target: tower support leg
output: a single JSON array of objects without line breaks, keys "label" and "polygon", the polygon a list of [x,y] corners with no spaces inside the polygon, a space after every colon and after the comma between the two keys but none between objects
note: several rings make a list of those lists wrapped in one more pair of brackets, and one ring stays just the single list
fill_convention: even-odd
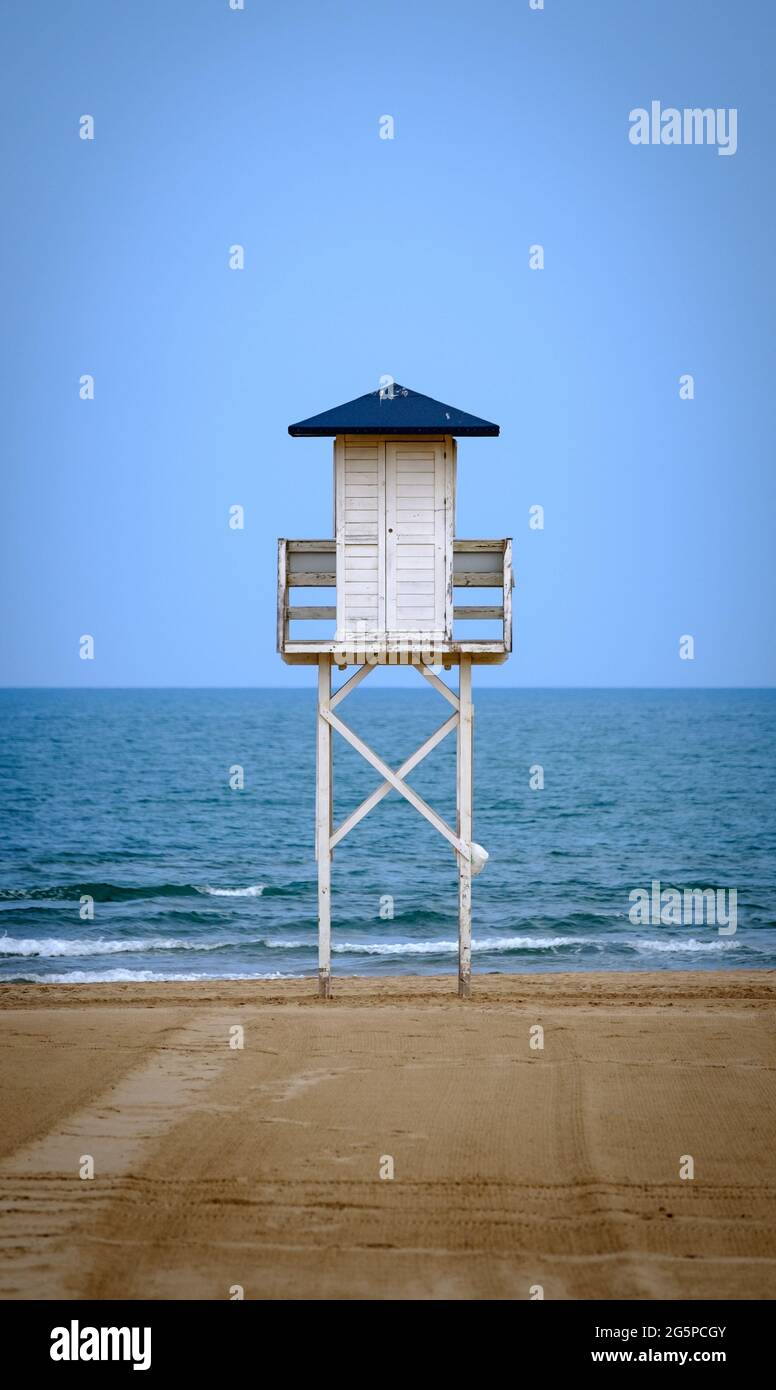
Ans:
[{"label": "tower support leg", "polygon": [[473,709],[471,695],[471,657],[461,655],[459,671],[459,715],[457,759],[457,834],[469,851],[468,855],[458,854],[459,878],[459,954],[458,993],[460,998],[469,998],[471,994],[471,856],[473,784]]},{"label": "tower support leg", "polygon": [[320,654],[318,668],[317,754],[316,763],[316,852],[318,871],[318,956],[319,996],[327,1000],[331,995],[331,874],[332,786],[331,728],[325,719],[330,710],[331,692],[331,657],[327,654]]}]

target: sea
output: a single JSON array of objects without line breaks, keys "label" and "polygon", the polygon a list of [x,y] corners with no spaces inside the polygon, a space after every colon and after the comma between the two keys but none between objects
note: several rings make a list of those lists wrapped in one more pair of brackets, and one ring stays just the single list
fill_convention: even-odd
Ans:
[{"label": "sea", "polygon": [[[314,853],[315,693],[310,688],[282,690],[5,690],[0,693],[0,981],[81,982],[306,978],[317,974],[317,885]],[[534,690],[475,689],[475,837],[490,858],[473,885],[473,964],[475,973],[776,968],[776,692],[769,690]],[[334,975],[453,974],[457,955],[457,873],[455,851],[407,801],[392,790],[336,848],[332,872],[332,955]],[[394,768],[447,717],[450,709],[431,688],[371,689],[365,682],[338,712]],[[455,825],[455,748],[452,734],[410,775],[410,783],[450,824]],[[735,914],[734,927],[636,908],[655,885],[663,892],[712,889]],[[380,776],[337,736],[334,753],[335,823],[339,824],[380,782]]]}]

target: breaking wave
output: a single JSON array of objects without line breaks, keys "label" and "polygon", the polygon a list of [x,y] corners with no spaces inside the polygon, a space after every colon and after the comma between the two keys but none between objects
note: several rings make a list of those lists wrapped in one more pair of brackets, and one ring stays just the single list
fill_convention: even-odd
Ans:
[{"label": "breaking wave", "polygon": [[159,951],[210,951],[254,944],[265,945],[261,939],[252,943],[237,939],[225,939],[208,942],[198,942],[192,939],[168,938],[97,940],[46,938],[15,939],[6,935],[0,938],[0,957],[37,957],[48,958],[143,953]]},{"label": "breaking wave", "polygon": [[25,900],[40,902],[51,901],[78,902],[81,897],[88,896],[98,903],[121,902],[160,898],[183,898],[204,895],[220,897],[260,897],[267,885],[261,883],[235,888],[188,884],[169,884],[120,885],[107,882],[84,882],[72,884],[57,884],[45,887],[15,888],[0,888],[0,902],[19,902]]}]

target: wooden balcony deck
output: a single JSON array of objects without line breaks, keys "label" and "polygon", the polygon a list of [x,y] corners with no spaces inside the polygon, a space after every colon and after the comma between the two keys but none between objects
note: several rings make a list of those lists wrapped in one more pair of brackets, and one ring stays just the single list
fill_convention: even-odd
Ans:
[{"label": "wooden balcony deck", "polygon": [[[290,540],[282,538],[278,543],[277,651],[288,664],[316,664],[320,654],[331,653],[338,664],[410,664],[421,661],[448,667],[459,663],[460,655],[469,655],[474,664],[498,664],[504,662],[512,651],[512,547],[510,538],[454,540],[453,589],[497,588],[501,594],[500,604],[453,604],[454,621],[498,621],[501,634],[494,637],[469,637],[440,641],[423,634],[369,634],[339,641],[335,640],[336,604],[291,604],[289,595],[292,588],[336,589],[336,542],[332,540]],[[291,632],[291,624],[331,623],[332,635],[304,637]]]}]

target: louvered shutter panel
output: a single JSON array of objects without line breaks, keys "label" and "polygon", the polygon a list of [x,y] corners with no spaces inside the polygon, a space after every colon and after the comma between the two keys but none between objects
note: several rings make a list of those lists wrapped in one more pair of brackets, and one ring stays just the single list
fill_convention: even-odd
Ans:
[{"label": "louvered shutter panel", "polygon": [[339,607],[338,636],[381,633],[384,627],[384,606],[380,573],[384,566],[384,473],[379,443],[343,441],[341,448],[341,473],[338,483],[338,535],[340,539],[338,558],[342,572],[337,575]]},{"label": "louvered shutter panel", "polygon": [[386,511],[387,627],[389,632],[433,634],[443,640],[446,633],[446,604],[448,572],[453,557],[446,554],[446,525],[445,462],[443,445],[421,442],[386,444]]}]

